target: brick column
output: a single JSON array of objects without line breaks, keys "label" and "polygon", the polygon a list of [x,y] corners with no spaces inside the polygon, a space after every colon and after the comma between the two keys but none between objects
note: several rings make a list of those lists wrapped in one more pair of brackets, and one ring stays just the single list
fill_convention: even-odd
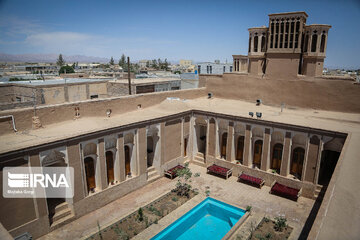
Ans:
[{"label": "brick column", "polygon": [[322,151],[323,151],[324,144],[323,140],[320,140],[320,143],[318,155],[316,168],[315,175],[314,183],[317,184],[318,182],[320,167],[322,155]]},{"label": "brick column", "polygon": [[244,158],[243,165],[248,166],[250,166],[252,163],[252,159],[250,159],[251,145],[251,125],[246,125],[244,144]]},{"label": "brick column", "polygon": [[289,173],[290,162],[291,146],[291,132],[286,132],[285,139],[285,143],[283,148],[283,152],[281,164],[280,171],[280,175],[285,176],[287,176]]},{"label": "brick column", "polygon": [[126,179],[125,172],[125,160],[124,145],[124,141],[123,134],[119,134],[117,140],[117,152],[114,167],[114,174],[115,180],[121,182],[125,180]]},{"label": "brick column", "polygon": [[310,139],[309,143],[307,159],[306,167],[305,172],[305,176],[304,181],[310,182],[314,182],[315,178],[316,167],[317,163],[319,160],[319,148],[320,140],[315,136],[314,136]]},{"label": "brick column", "polygon": [[261,165],[261,170],[266,171],[269,169],[270,165],[269,157],[270,155],[270,144],[271,140],[270,129],[266,127],[265,132],[263,146],[262,152]]},{"label": "brick column", "polygon": [[97,174],[96,185],[100,190],[106,189],[108,187],[107,178],[106,163],[105,152],[105,148],[104,139],[102,138],[98,140],[98,157],[97,161],[98,161],[96,169]]},{"label": "brick column", "polygon": [[184,157],[184,143],[185,145],[184,140],[184,126],[185,120],[183,117],[181,120],[181,139],[180,143],[181,147],[181,157]]},{"label": "brick column", "polygon": [[85,189],[86,185],[82,176],[85,175],[85,170],[84,170],[82,175],[82,168],[81,163],[83,160],[80,153],[80,148],[79,144],[75,144],[67,146],[67,152],[69,164],[70,167],[73,167],[74,171],[74,192],[73,203],[75,203],[82,199],[86,196]]},{"label": "brick column", "polygon": [[160,149],[161,151],[161,155],[160,153],[161,158],[160,163],[161,161],[161,165],[162,167],[165,162],[165,139],[166,141],[165,136],[165,122],[161,122],[163,123],[160,123],[160,138],[161,146],[160,144],[161,149]]},{"label": "brick column", "polygon": [[[37,209],[38,216],[46,216],[48,215],[47,208],[46,198],[36,198],[35,201],[36,201]],[[30,161],[30,167],[39,167],[41,166],[40,162],[40,158],[38,153],[34,153],[34,154],[30,156],[29,163]]]},{"label": "brick column", "polygon": [[206,163],[208,155],[209,155],[209,144],[210,146],[209,141],[210,141],[209,138],[209,130],[210,126],[209,124],[209,120],[206,120],[207,123],[206,128],[206,136],[205,151],[204,162]]},{"label": "brick column", "polygon": [[138,142],[137,146],[138,154],[138,175],[141,175],[146,173],[147,169],[147,152],[146,133],[146,128],[144,127],[140,128],[139,128],[137,132],[137,138]]},{"label": "brick column", "polygon": [[233,122],[229,122],[228,129],[227,139],[226,152],[226,160],[231,162],[232,161],[234,160],[234,154],[232,153],[233,149],[234,129],[234,124]]},{"label": "brick column", "polygon": [[209,122],[209,142],[208,146],[209,148],[208,152],[209,156],[214,157],[215,157],[216,149],[216,125],[215,121],[211,118]]}]

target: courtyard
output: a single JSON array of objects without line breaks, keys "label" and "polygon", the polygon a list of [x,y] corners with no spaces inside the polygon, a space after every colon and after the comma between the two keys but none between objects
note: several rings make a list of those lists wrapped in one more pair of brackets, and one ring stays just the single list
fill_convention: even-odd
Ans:
[{"label": "courtyard", "polygon": [[[289,239],[298,239],[299,236],[314,203],[311,199],[300,197],[297,202],[269,194],[270,187],[264,186],[260,189],[241,183],[237,182],[237,176],[231,176],[228,180],[212,175],[206,174],[206,168],[192,164],[189,165],[193,173],[200,173],[200,177],[193,177],[191,185],[199,190],[199,195],[190,200],[186,203],[160,220],[158,224],[154,224],[137,235],[134,239],[147,239],[154,236],[205,198],[205,191],[209,189],[211,197],[226,202],[244,209],[248,206],[252,206],[252,211],[250,215],[233,236],[234,240],[238,235],[243,236],[249,236],[249,226],[254,223],[258,224],[264,216],[269,217],[272,219],[278,216],[285,216],[290,226],[294,228]],[[98,231],[98,222],[101,228],[108,226],[135,211],[139,208],[155,200],[160,196],[168,192],[175,187],[176,179],[171,180],[162,176],[157,180],[122,197],[100,208],[73,221],[73,222],[51,232],[39,239],[85,239]]]}]

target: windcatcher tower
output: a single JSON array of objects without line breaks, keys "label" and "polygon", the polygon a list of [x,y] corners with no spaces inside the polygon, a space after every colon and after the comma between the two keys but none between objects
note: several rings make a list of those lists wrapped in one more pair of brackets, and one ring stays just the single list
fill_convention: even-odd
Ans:
[{"label": "windcatcher tower", "polygon": [[322,72],[326,49],[327,35],[331,25],[325,25],[315,24],[307,26],[306,22],[308,15],[304,12],[291,12],[287,13],[269,14],[269,27],[264,27],[249,28],[249,62],[248,73],[254,75],[265,75],[274,78],[292,78],[300,74],[308,76],[321,76]]}]

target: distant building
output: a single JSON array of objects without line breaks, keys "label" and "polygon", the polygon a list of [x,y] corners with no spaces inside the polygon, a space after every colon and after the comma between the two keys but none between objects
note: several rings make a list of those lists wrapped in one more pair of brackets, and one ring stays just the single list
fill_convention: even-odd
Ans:
[{"label": "distant building", "polygon": [[220,63],[218,60],[214,62],[207,62],[199,63],[197,66],[198,75],[199,74],[221,74],[226,73],[233,72],[233,64],[231,63]]},{"label": "distant building", "polygon": [[151,63],[151,60],[140,60],[139,63],[139,67],[142,69],[146,68],[151,65],[152,61]]},{"label": "distant building", "polygon": [[[326,51],[328,32],[331,26],[324,24],[316,24],[306,25],[306,21],[308,16],[305,12],[290,12],[286,13],[269,14],[269,27],[264,26],[249,28],[248,71],[249,75],[265,75],[269,77],[283,78],[296,77],[298,74],[313,77],[321,77],[323,73],[323,66],[326,55]],[[239,66],[239,55],[233,55],[234,65]]]},{"label": "distant building", "polygon": [[190,60],[180,60],[179,63],[180,66],[188,66],[192,65],[192,61]]}]

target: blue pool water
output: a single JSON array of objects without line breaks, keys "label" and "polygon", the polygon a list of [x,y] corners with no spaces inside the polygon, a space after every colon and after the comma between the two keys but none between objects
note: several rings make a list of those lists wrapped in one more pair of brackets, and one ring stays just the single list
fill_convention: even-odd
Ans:
[{"label": "blue pool water", "polygon": [[182,240],[199,239],[203,238],[204,240],[208,239],[215,240],[220,239],[225,236],[228,231],[234,226],[245,213],[245,210],[238,208],[212,198],[208,197],[184,215],[150,240],[160,240],[164,239],[169,240]]}]

